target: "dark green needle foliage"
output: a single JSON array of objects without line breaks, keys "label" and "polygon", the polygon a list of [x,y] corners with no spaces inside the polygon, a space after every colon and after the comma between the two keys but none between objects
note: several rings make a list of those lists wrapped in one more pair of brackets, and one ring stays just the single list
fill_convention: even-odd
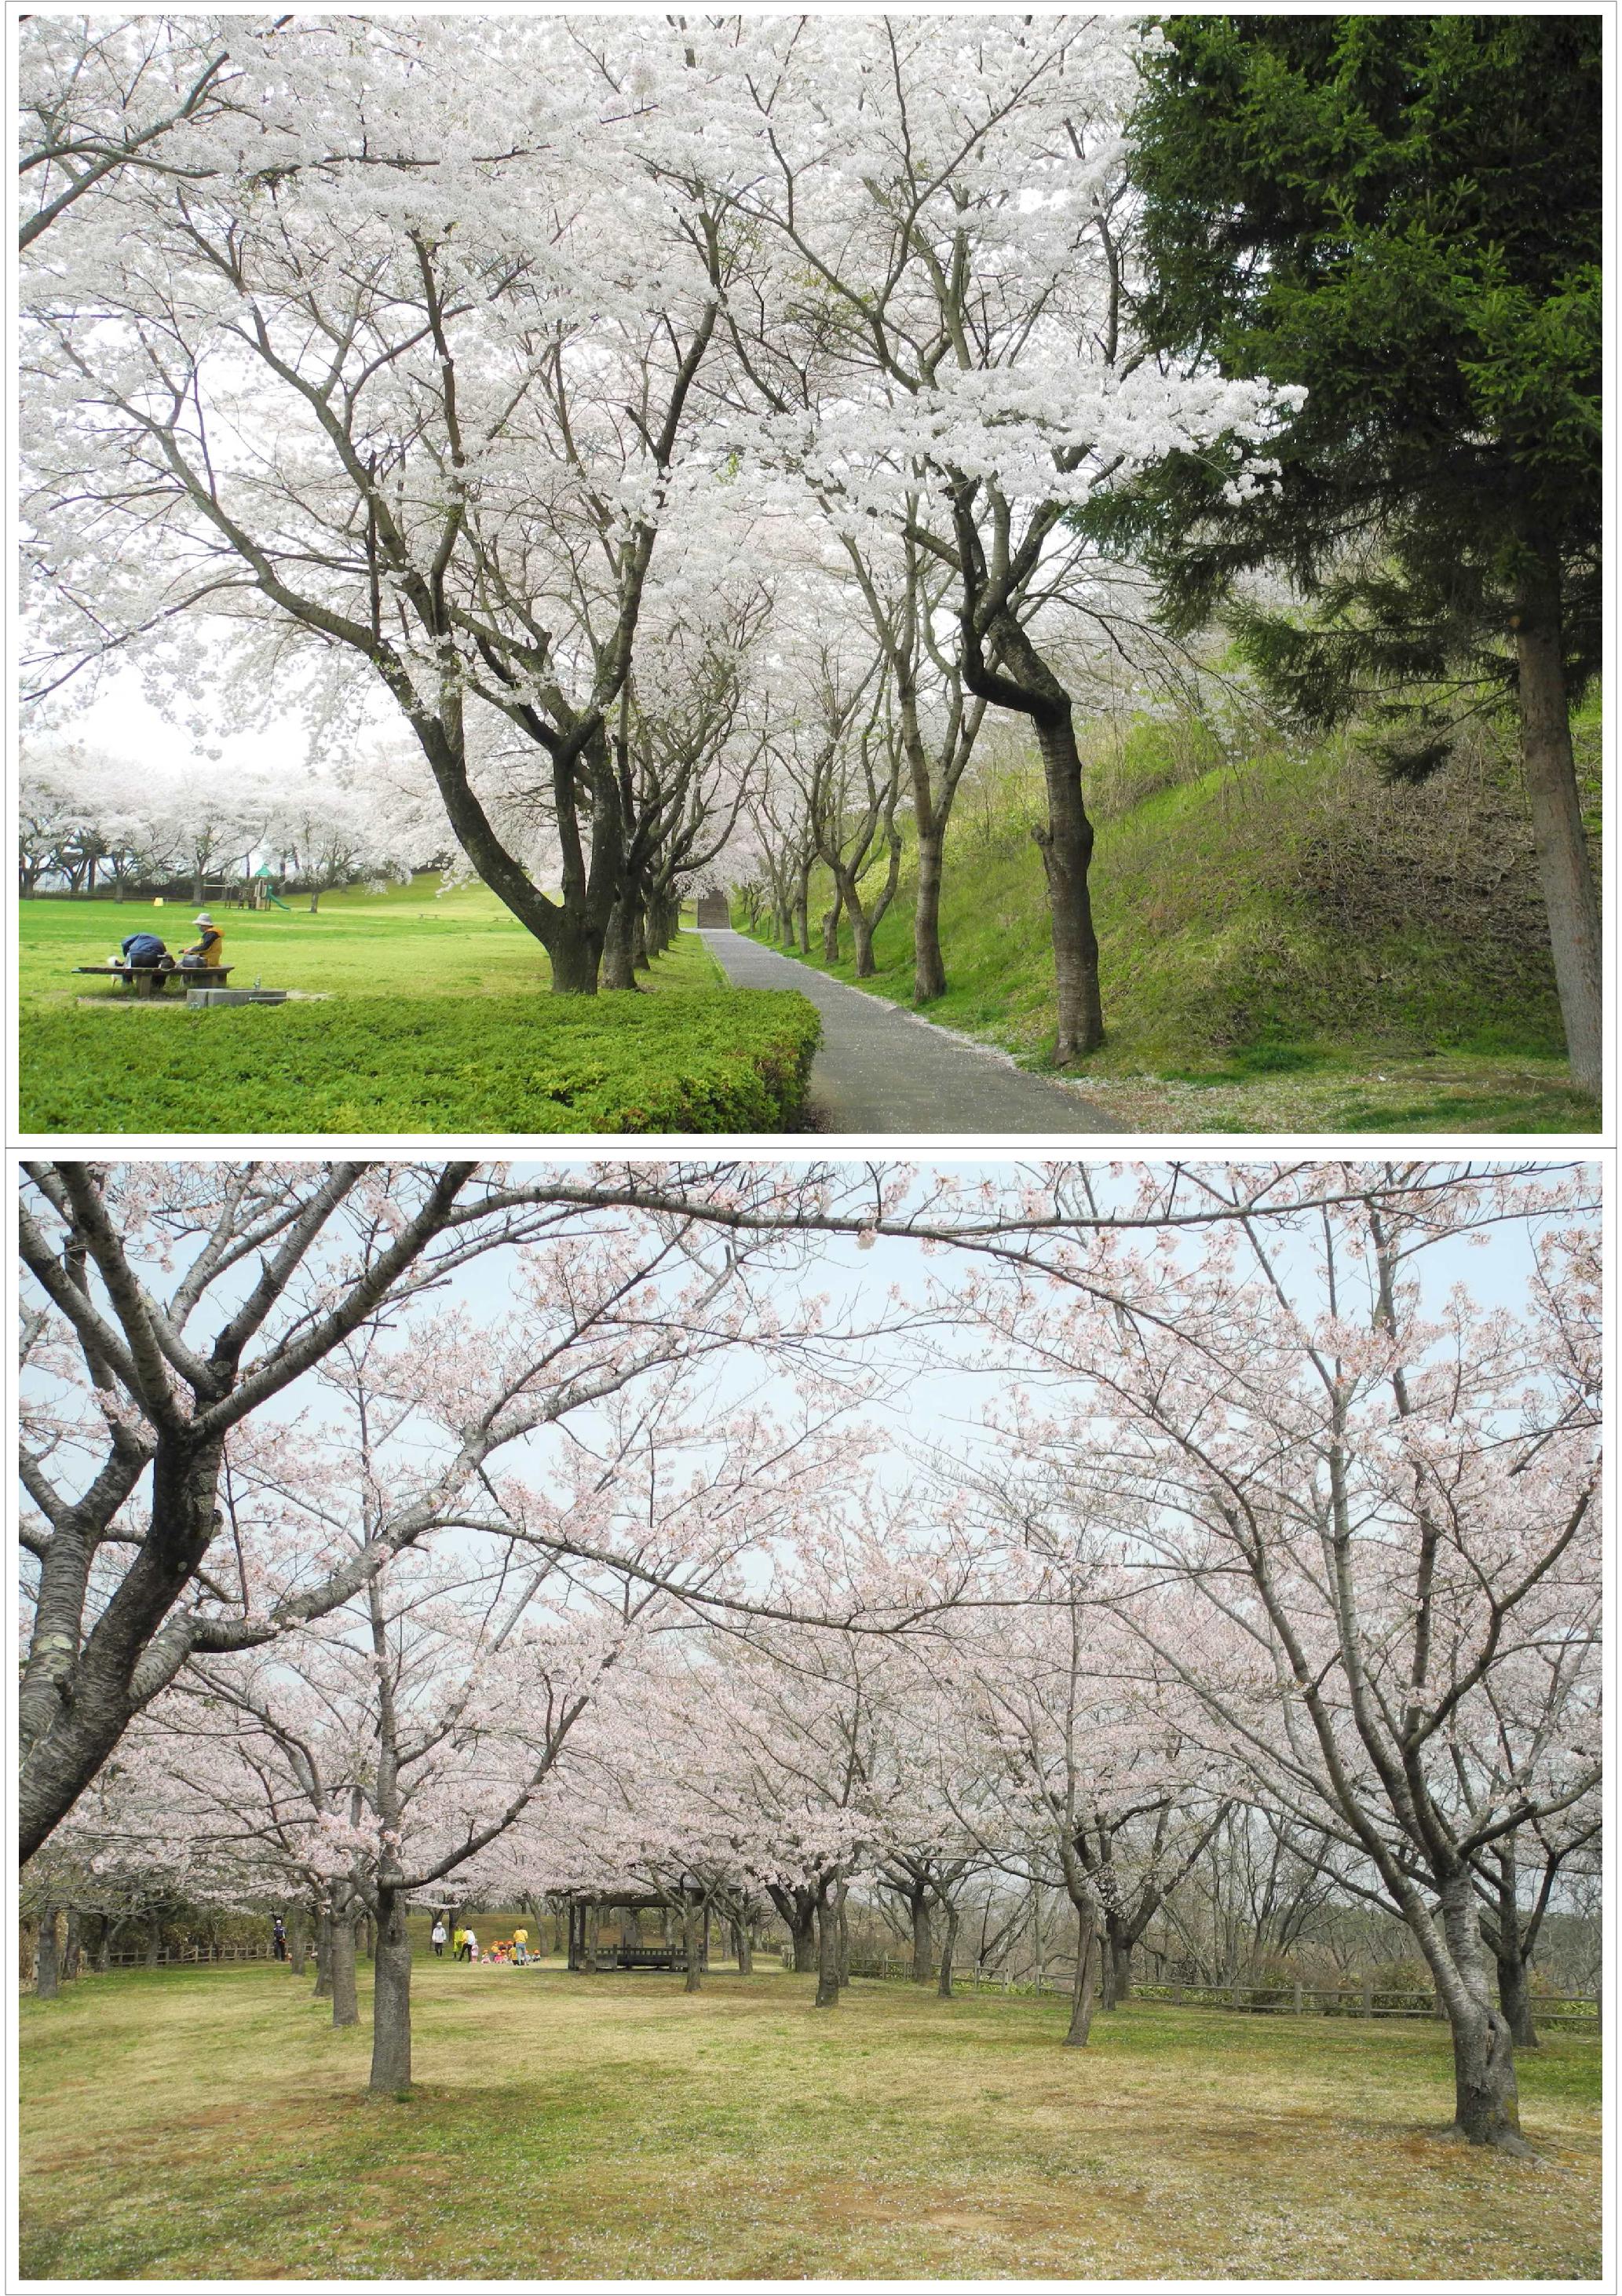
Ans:
[{"label": "dark green needle foliage", "polygon": [[1599,668],[1601,630],[1601,26],[1597,18],[1540,12],[1505,16],[1168,18],[1135,120],[1145,284],[1138,316],[1159,356],[1306,389],[1279,446],[1276,480],[1247,491],[1218,456],[1176,454],[1093,515],[1104,533],[1143,550],[1159,580],[1167,619],[1185,632],[1222,615],[1274,699],[1314,729],[1356,722],[1390,774],[1422,780],[1445,761],[1464,721],[1514,705],[1573,1073],[1597,1091],[1601,1063],[1599,922],[1569,735],[1569,713]]},{"label": "dark green needle foliage", "polygon": [[1280,447],[1278,482],[1235,504],[1223,499],[1227,471],[1194,455],[1169,458],[1129,506],[1151,539],[1171,612],[1185,628],[1208,619],[1248,571],[1277,569],[1313,603],[1310,617],[1237,608],[1247,652],[1275,692],[1320,726],[1372,707],[1383,712],[1392,767],[1414,773],[1440,761],[1446,710],[1499,700],[1516,677],[1511,621],[1530,561],[1556,569],[1568,693],[1573,702],[1598,667],[1600,641],[1601,120],[1599,20],[1550,13],[1511,17],[1171,18],[1136,120],[1144,248],[1151,282],[1141,314],[1150,340],[1174,356],[1200,355],[1231,375],[1265,374],[1308,392]]}]

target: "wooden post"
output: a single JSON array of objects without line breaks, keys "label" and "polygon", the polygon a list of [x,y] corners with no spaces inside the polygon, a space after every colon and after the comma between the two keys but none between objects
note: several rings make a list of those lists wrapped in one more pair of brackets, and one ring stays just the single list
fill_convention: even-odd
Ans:
[{"label": "wooden post", "polygon": [[1174,1980],[1171,1988],[1171,1998],[1174,2005],[1182,2005],[1184,2001],[1184,1987],[1181,1980]]},{"label": "wooden post", "polygon": [[1293,1995],[1294,2013],[1298,2016],[1303,2012],[1303,1986],[1298,1979],[1294,1983]]}]

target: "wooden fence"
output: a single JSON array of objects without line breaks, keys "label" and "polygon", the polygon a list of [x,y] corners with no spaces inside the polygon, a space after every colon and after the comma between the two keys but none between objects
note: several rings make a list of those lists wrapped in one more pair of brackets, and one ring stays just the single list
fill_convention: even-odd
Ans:
[{"label": "wooden fence", "polygon": [[[1251,2013],[1441,2019],[1446,2015],[1434,1991],[1380,1988],[1366,1978],[1357,1988],[1322,1988],[1295,1983],[1210,1985],[1134,1982],[1130,1998],[1183,2006],[1207,2006]],[[1601,1999],[1593,1995],[1535,1995],[1530,2005],[1535,2024],[1543,2028],[1585,2029],[1595,2038],[1600,2032]],[[1074,1972],[1062,1969],[1036,1977],[1019,1979],[976,1974],[954,1978],[954,1989],[1029,1997],[1036,1994],[1070,1996]],[[910,1980],[911,1964],[902,1959],[852,1956],[851,1975],[891,1980]]]},{"label": "wooden fence", "polygon": [[[266,1941],[250,1944],[197,1944],[160,1949],[154,1960],[144,1949],[111,1951],[107,1957],[108,1968],[268,1960],[272,1957],[272,1948]],[[94,1953],[85,1958],[85,1966],[94,1973],[99,1966],[99,1957]]]}]

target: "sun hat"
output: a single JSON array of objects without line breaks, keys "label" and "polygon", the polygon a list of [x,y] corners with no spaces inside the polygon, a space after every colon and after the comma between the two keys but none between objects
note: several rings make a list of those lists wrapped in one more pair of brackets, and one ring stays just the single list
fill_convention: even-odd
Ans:
[{"label": "sun hat", "polygon": [[214,922],[211,916],[207,912],[198,914],[193,922],[199,924],[211,925]]}]

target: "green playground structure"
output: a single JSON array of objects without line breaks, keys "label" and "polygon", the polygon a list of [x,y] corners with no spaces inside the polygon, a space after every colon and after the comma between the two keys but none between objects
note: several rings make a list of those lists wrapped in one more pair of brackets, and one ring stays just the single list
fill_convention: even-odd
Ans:
[{"label": "green playground structure", "polygon": [[266,897],[268,903],[291,913],[291,906],[266,887]]}]

